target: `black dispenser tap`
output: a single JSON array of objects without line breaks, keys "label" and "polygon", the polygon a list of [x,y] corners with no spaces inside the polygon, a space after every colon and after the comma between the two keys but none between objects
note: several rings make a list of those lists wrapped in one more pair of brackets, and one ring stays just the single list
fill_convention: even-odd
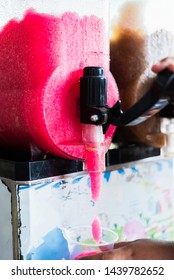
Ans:
[{"label": "black dispenser tap", "polygon": [[167,69],[160,72],[157,76],[149,91],[136,103],[129,109],[125,112],[122,112],[121,107],[121,102],[119,101],[112,107],[107,107],[107,81],[104,76],[104,72],[103,68],[99,67],[85,67],[84,70],[83,75],[80,79],[80,119],[81,123],[98,125],[102,125],[104,134],[107,130],[107,127],[111,124],[117,126],[131,126],[136,125],[144,121],[161,110],[170,103],[174,101],[174,73]]},{"label": "black dispenser tap", "polygon": [[107,81],[105,77],[104,76],[104,72],[103,68],[99,67],[85,67],[83,72],[84,76],[80,78],[80,119],[81,123],[99,125],[106,124],[108,120],[107,96]]}]

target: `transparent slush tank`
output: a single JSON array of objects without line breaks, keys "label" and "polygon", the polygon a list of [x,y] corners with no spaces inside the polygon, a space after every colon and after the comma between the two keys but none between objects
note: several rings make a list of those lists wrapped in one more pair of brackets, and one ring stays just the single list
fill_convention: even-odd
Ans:
[{"label": "transparent slush tank", "polygon": [[[97,66],[104,67],[105,71],[109,71],[109,47],[108,18],[109,0],[88,1],[74,0],[30,0],[26,1],[22,0],[1,1],[0,6],[0,46],[1,50],[0,59],[0,102],[1,106],[0,115],[1,122],[0,127],[0,147],[16,149],[27,149],[32,142],[40,149],[53,154],[64,156],[69,153],[67,150],[62,152],[59,146],[60,142],[68,142],[70,138],[74,142],[80,143],[82,141],[79,120],[78,108],[79,90],[79,79],[83,74],[83,68],[86,66]],[[73,153],[72,157],[82,158],[82,154],[74,155]]]},{"label": "transparent slush tank", "polygon": [[84,1],[76,0],[21,0],[1,0],[0,7],[0,23],[1,27],[5,25],[10,19],[15,18],[21,19],[26,11],[31,8],[35,10],[36,12],[49,14],[57,16],[63,13],[68,11],[75,12],[80,16],[84,16],[88,15],[88,16],[92,14],[104,19],[108,26],[108,9],[109,1],[103,0],[98,0],[94,1],[90,0],[82,0]]},{"label": "transparent slush tank", "polygon": [[[154,79],[155,75],[151,70],[152,65],[165,57],[174,55],[174,34],[173,27],[174,23],[173,14],[173,2],[170,0],[163,1],[149,0],[125,0],[121,1],[111,0],[112,7],[111,14],[112,18],[111,23],[111,35],[110,39],[111,53],[111,71],[115,78],[119,88],[123,111],[125,111],[140,99],[149,89]],[[131,127],[122,128],[121,133],[126,142],[139,143],[149,145],[156,147],[163,147],[166,143],[166,135],[161,132],[159,115],[155,115],[144,123]]]},{"label": "transparent slush tank", "polygon": [[[68,12],[76,13],[79,17],[90,16],[95,16],[100,19],[104,20],[104,32],[108,40],[109,10],[109,0],[98,0],[94,1],[90,0],[89,1],[85,0],[82,1],[78,0],[64,0],[66,1],[60,0],[22,0],[2,0],[0,4],[0,29],[2,29],[11,19],[15,19],[19,21],[22,20],[28,11],[32,10],[39,14],[51,15],[57,17],[59,17],[64,14]],[[70,20],[67,26],[70,26]]]},{"label": "transparent slush tank", "polygon": [[79,84],[80,78],[83,74],[83,69],[87,66],[98,66],[104,68],[104,73],[108,81],[108,92],[107,101],[109,106],[113,106],[118,99],[118,91],[114,79],[109,70],[109,0],[103,0],[82,0],[44,0],[12,1],[0,2],[0,25],[1,29],[0,36],[0,102],[1,106],[0,115],[0,148],[10,149],[19,151],[32,149],[35,153],[35,146],[45,154],[50,154],[67,158],[86,160],[88,172],[93,171],[96,186],[101,178],[101,173],[104,169],[105,153],[111,141],[115,127],[108,128],[107,134],[103,135],[102,126],[90,129],[80,124],[80,111],[79,104],[80,90]]}]

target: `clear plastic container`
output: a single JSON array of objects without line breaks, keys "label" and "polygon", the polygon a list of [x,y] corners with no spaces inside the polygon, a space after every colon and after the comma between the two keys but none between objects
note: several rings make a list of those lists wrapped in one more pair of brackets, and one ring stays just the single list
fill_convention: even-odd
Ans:
[{"label": "clear plastic container", "polygon": [[98,242],[95,241],[92,234],[91,227],[89,226],[78,226],[67,229],[64,230],[64,235],[67,240],[70,252],[70,259],[73,260],[77,260],[82,257],[100,253],[101,252],[111,250],[114,248],[114,244],[118,241],[118,236],[116,232],[107,228],[102,228],[101,231],[102,235],[102,239]]},{"label": "clear plastic container", "polygon": [[[25,0],[6,0],[1,2],[0,7],[0,104],[0,147],[8,149],[19,150],[27,150],[33,145],[45,153],[49,153],[69,158],[84,158],[84,148],[82,138],[82,131],[79,116],[79,80],[83,73],[84,66],[98,66],[103,67],[105,71],[105,75],[108,79],[108,105],[112,106],[118,100],[118,91],[114,80],[109,70],[109,34],[108,25],[109,21],[108,16],[109,0],[68,0]],[[111,127],[105,136],[106,144],[106,149],[109,145],[115,128]]]},{"label": "clear plastic container", "polygon": [[77,13],[80,17],[85,16],[89,16],[94,15],[98,17],[98,18],[102,18],[105,22],[106,33],[107,31],[109,22],[108,20],[109,12],[108,14],[109,4],[109,0],[95,0],[97,1],[89,0],[82,0],[84,1],[76,0],[38,0],[1,0],[0,7],[0,26],[2,27],[9,22],[12,18],[15,18],[21,20],[26,12],[30,9],[34,9],[36,13],[47,14],[57,16],[59,16],[66,12],[73,12]]},{"label": "clear plastic container", "polygon": [[[152,65],[162,59],[168,56],[174,55],[174,44],[173,40],[174,36],[173,27],[174,21],[173,16],[172,1],[140,0],[127,0],[121,1],[111,0],[112,4],[111,39],[110,38],[111,60],[111,70],[116,80],[119,90],[123,111],[125,111],[138,101],[149,89],[154,79],[155,75],[151,70]],[[149,119],[144,123],[134,126],[120,128],[118,138],[121,141],[128,143],[138,143],[150,145],[157,147],[162,147],[166,141],[166,135],[161,132],[160,125],[160,118],[158,114]]]}]

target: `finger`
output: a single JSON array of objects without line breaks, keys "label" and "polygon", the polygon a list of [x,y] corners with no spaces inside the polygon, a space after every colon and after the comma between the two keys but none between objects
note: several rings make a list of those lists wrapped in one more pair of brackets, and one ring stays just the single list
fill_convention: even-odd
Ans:
[{"label": "finger", "polygon": [[122,247],[121,247],[117,249],[115,249],[101,253],[101,254],[97,256],[100,257],[100,260],[122,260],[129,259],[128,256],[129,250],[126,249],[130,246],[124,246]]},{"label": "finger", "polygon": [[114,245],[114,249],[117,249],[121,247],[125,246],[130,242],[126,241],[122,241],[122,242],[115,243]]},{"label": "finger", "polygon": [[102,258],[103,253],[98,253],[100,254],[96,254],[92,255],[79,258],[78,260],[101,260]]},{"label": "finger", "polygon": [[123,247],[123,248],[114,249],[109,251],[103,252],[99,254],[88,256],[84,256],[86,257],[79,258],[79,260],[123,260],[127,259],[127,257],[126,250],[123,249],[127,247]]},{"label": "finger", "polygon": [[152,66],[152,71],[156,73],[157,73],[165,69],[166,68],[167,68],[173,72],[174,72],[174,57],[167,57],[169,58],[164,58],[164,59],[157,63]]},{"label": "finger", "polygon": [[[79,258],[79,260],[108,260],[115,259],[115,253],[117,252],[116,260],[117,259],[119,259],[123,257],[122,254],[122,250],[120,251],[121,250],[116,251],[118,250],[112,250],[108,251],[97,254],[92,255]],[[129,241],[121,241],[123,242],[115,243],[114,245],[114,249],[118,249],[123,247],[129,244],[130,243],[132,242]]]}]

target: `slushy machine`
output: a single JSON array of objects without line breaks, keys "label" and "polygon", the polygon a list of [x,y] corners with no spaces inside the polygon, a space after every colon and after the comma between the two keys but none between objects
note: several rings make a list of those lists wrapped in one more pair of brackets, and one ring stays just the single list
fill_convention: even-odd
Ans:
[{"label": "slushy machine", "polygon": [[[172,116],[168,116],[163,109],[172,106],[174,98],[174,74],[166,69],[157,75],[151,76],[150,67],[156,60],[151,58],[153,51],[149,46],[157,46],[156,55],[160,48],[159,60],[173,53],[168,44],[172,36],[166,31],[161,34],[147,36],[147,30],[139,24],[139,16],[145,11],[141,1],[125,1],[124,5],[119,7],[119,15],[115,19],[111,33],[109,14],[109,0],[74,0],[14,1],[10,0],[0,3],[0,169],[0,259],[23,259],[27,260],[52,259],[71,259],[71,251],[64,231],[74,226],[86,225],[90,226],[95,216],[99,217],[102,227],[110,229],[117,234],[119,240],[133,240],[137,238],[153,238],[167,240],[172,239],[174,230],[173,199],[173,160],[172,153],[166,153],[169,141],[166,134],[161,132],[161,117],[168,117],[166,131],[172,135]],[[113,0],[112,4],[116,11],[116,5]]]}]

